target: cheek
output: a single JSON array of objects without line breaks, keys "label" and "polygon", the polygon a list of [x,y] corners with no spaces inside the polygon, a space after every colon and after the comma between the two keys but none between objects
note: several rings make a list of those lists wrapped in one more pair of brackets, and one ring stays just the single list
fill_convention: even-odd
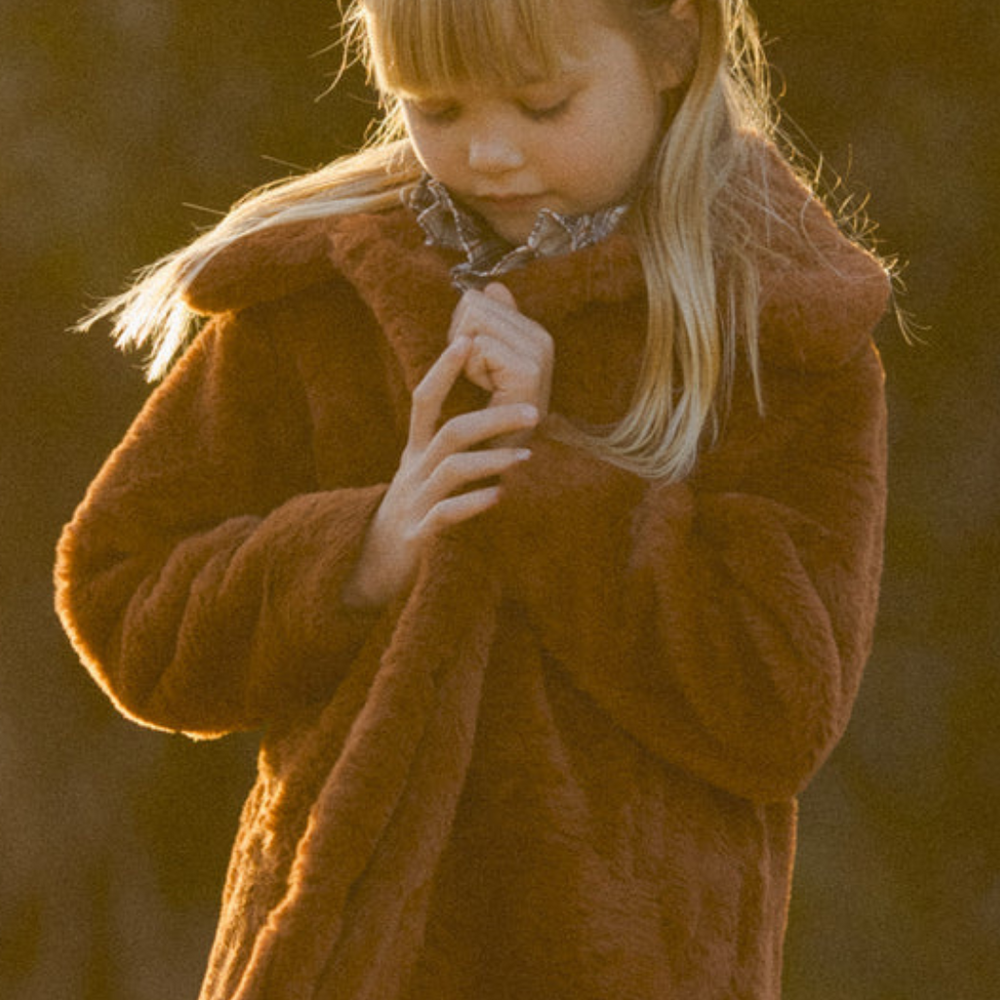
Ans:
[{"label": "cheek", "polygon": [[642,107],[623,103],[604,110],[602,114],[587,122],[586,126],[576,131],[572,141],[563,143],[558,157],[568,178],[574,176],[579,190],[607,200],[623,197],[634,183],[659,140],[661,127],[658,109],[647,104]]},{"label": "cheek", "polygon": [[664,128],[663,117],[664,111],[662,102],[658,96],[652,97],[647,94],[635,102],[621,107],[605,131],[608,138],[606,145],[611,163],[622,173],[636,174],[646,163],[659,144]]},{"label": "cheek", "polygon": [[454,156],[451,143],[437,129],[429,128],[404,117],[407,133],[418,159],[424,168],[434,176],[444,180],[443,174],[447,173]]}]

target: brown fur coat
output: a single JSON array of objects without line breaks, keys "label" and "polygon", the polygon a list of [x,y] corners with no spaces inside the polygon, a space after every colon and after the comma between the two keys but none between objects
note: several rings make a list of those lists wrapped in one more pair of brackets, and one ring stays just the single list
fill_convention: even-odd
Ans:
[{"label": "brown fur coat", "polygon": [[[58,610],[83,660],[123,713],[150,725],[206,736],[263,726],[258,780],[244,810],[203,1000],[693,1000],[778,997],[798,794],[843,733],[873,632],[885,502],[883,376],[868,334],[885,307],[886,277],[876,262],[849,244],[783,168],[774,166],[763,285],[764,417],[741,369],[724,434],[687,483],[651,484],[538,432],[532,459],[507,477],[500,507],[436,542],[407,598],[377,615],[348,614],[337,598],[404,444],[410,392],[441,350],[457,295],[448,282],[451,253],[428,247],[408,211],[295,225],[250,238],[218,256],[195,282],[191,302],[214,317],[111,456],[60,541]],[[549,329],[557,347],[552,409],[565,417],[610,422],[627,407],[644,325],[643,276],[628,238],[617,235],[597,247],[531,265],[504,278],[523,311]],[[452,393],[453,410],[483,403],[468,384]]]}]

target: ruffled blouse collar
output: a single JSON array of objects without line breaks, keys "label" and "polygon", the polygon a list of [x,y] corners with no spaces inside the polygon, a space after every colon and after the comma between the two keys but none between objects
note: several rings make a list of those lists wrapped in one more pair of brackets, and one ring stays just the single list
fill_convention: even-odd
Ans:
[{"label": "ruffled blouse collar", "polygon": [[546,208],[541,209],[530,234],[523,244],[514,246],[495,233],[480,217],[466,210],[454,200],[445,186],[426,174],[417,186],[408,193],[405,200],[414,213],[429,245],[459,251],[464,258],[450,269],[453,283],[460,290],[479,287],[536,259],[564,255],[599,243],[615,231],[628,209],[625,204],[580,215],[568,215]]}]

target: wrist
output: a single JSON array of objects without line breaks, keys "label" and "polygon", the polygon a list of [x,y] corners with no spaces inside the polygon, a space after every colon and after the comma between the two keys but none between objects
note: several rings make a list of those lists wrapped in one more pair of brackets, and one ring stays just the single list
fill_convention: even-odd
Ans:
[{"label": "wrist", "polygon": [[358,560],[341,591],[341,603],[348,609],[361,612],[378,610],[390,602],[404,590],[412,574],[400,556],[405,547],[402,543],[394,545],[388,544],[383,539],[379,517],[377,513],[365,537]]}]

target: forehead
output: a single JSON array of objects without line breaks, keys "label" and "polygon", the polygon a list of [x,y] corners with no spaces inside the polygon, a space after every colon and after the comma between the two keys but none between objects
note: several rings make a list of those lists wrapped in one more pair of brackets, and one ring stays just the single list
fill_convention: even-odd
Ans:
[{"label": "forehead", "polygon": [[607,15],[603,0],[364,0],[363,7],[371,67],[376,83],[383,91],[416,93],[468,85],[527,84],[559,76],[569,64],[585,54],[581,42],[581,24],[590,26]]}]

